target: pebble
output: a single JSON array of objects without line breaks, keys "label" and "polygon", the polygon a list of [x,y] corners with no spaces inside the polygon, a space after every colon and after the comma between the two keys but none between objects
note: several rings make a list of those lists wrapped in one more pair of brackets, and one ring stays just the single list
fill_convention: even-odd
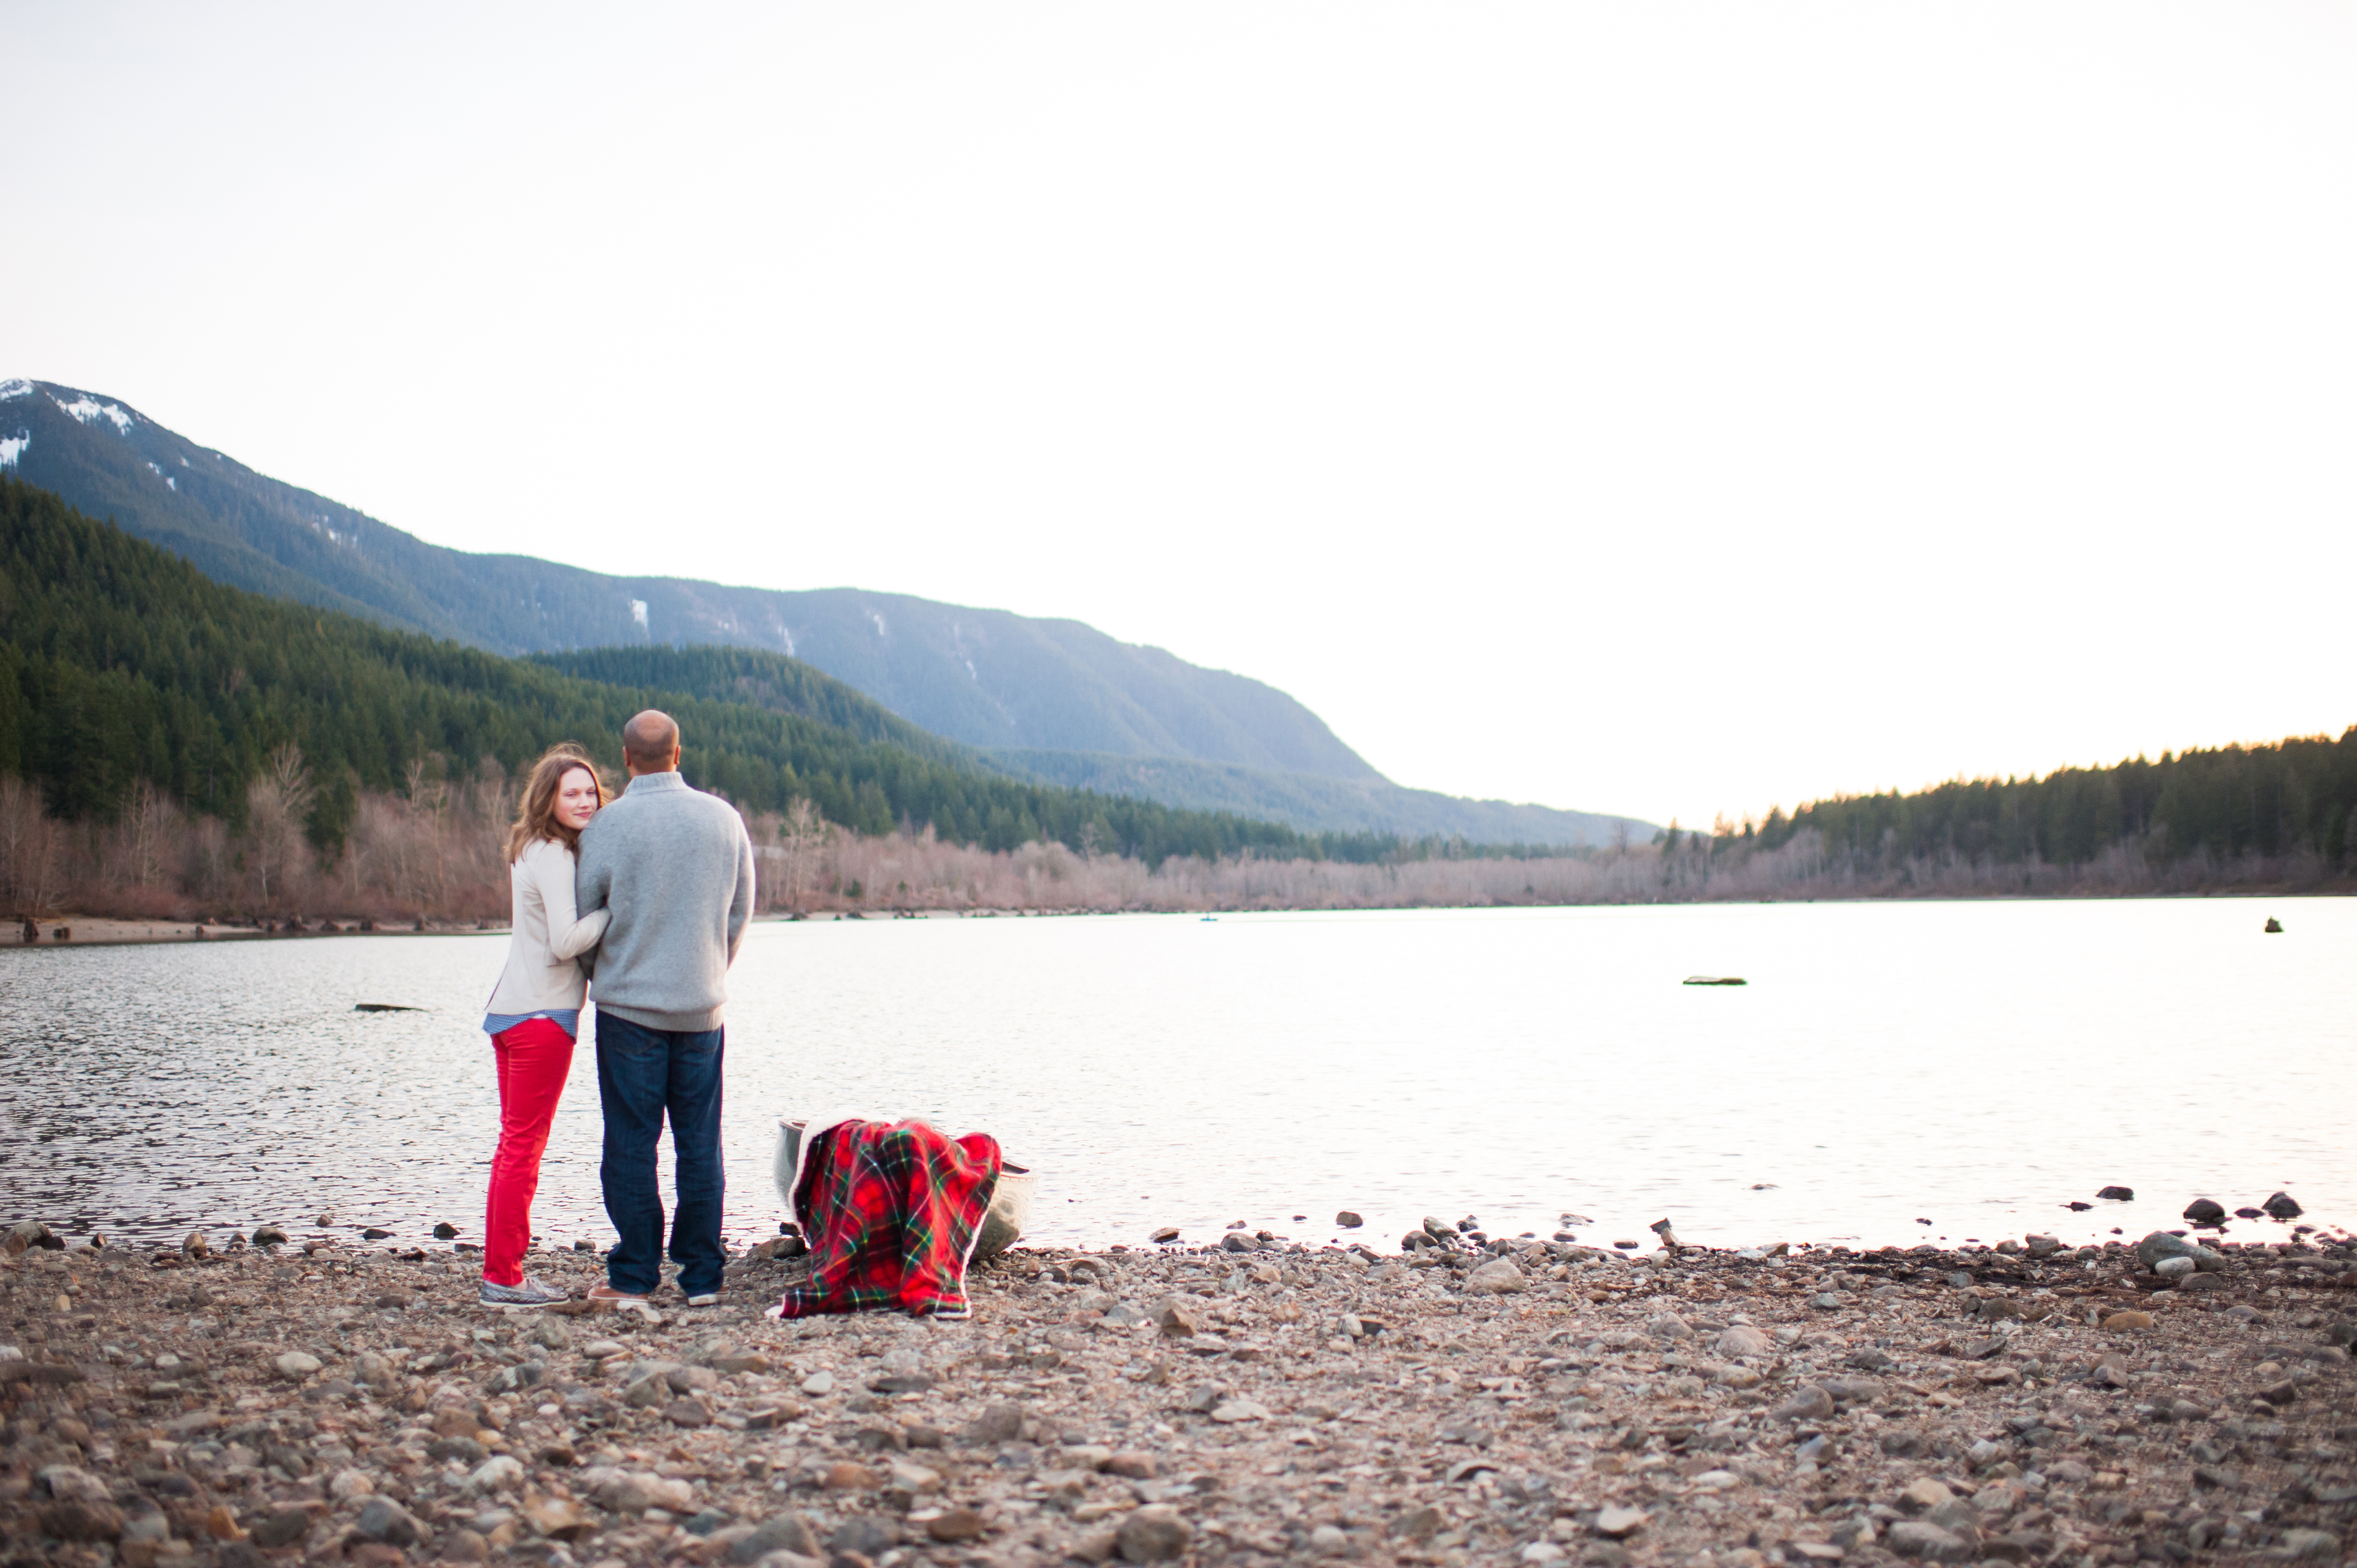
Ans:
[{"label": "pebble", "polygon": [[1168,1504],[1150,1504],[1135,1509],[1124,1518],[1114,1535],[1117,1548],[1124,1560],[1132,1563],[1165,1562],[1180,1557],[1193,1538],[1193,1528],[1177,1508]]},{"label": "pebble", "polygon": [[1363,1218],[1357,1212],[1345,1209],[1337,1214],[1335,1221],[1336,1226],[1342,1229],[1353,1229],[1361,1228],[1365,1223]]},{"label": "pebble", "polygon": [[1501,1257],[1473,1269],[1465,1278],[1464,1288],[1469,1292],[1478,1294],[1517,1294],[1525,1290],[1527,1283],[1522,1272],[1512,1262]]},{"label": "pebble", "polygon": [[1831,1418],[1835,1412],[1835,1401],[1824,1387],[1813,1384],[1803,1388],[1772,1411],[1774,1418],[1781,1421],[1816,1421]]},{"label": "pebble", "polygon": [[1963,1536],[1927,1520],[1914,1520],[1893,1523],[1884,1541],[1889,1552],[1898,1556],[1934,1563],[1954,1563],[1970,1561],[1974,1554],[1971,1543]]},{"label": "pebble", "polygon": [[[2163,1293],[2132,1343],[2092,1327],[2150,1289],[2129,1248],[2043,1258],[2033,1238],[1988,1278],[1989,1255],[1760,1249],[1760,1261],[1700,1251],[1626,1261],[1571,1243],[1514,1238],[1501,1257],[1453,1225],[1405,1258],[1258,1240],[1252,1252],[1024,1251],[974,1272],[973,1321],[927,1326],[889,1315],[769,1324],[754,1305],[808,1263],[777,1257],[736,1262],[723,1307],[652,1320],[490,1314],[472,1305],[470,1273],[329,1244],[296,1272],[258,1252],[145,1262],[24,1248],[0,1268],[26,1326],[0,1354],[0,1533],[56,1562],[104,1546],[119,1568],[238,1568],[227,1547],[364,1568],[523,1561],[537,1568],[645,1568],[673,1563],[759,1568],[869,1568],[895,1552],[979,1568],[1051,1568],[1057,1561],[1412,1561],[1431,1564],[1686,1565],[1706,1549],[1719,1568],[1844,1560],[2109,1562],[2123,1542],[2227,1560],[2297,1561],[2357,1484],[2337,1432],[2357,1395],[2336,1331],[2357,1341],[2357,1301],[2338,1251],[2221,1250],[2208,1296]],[[578,1291],[599,1276],[596,1258],[554,1254],[543,1276]],[[1474,1289],[1477,1274],[1512,1268],[1521,1291]],[[1938,1277],[1970,1266],[1981,1282],[1960,1293]],[[1808,1305],[1827,1293],[1857,1305],[1834,1316]],[[62,1293],[85,1320],[48,1316]],[[290,1378],[280,1355],[318,1363]]]},{"label": "pebble", "polygon": [[1756,1358],[1767,1355],[1773,1345],[1770,1336],[1756,1326],[1745,1323],[1728,1326],[1717,1337],[1714,1348],[1719,1356],[1730,1359]]},{"label": "pebble", "polygon": [[1610,1539],[1621,1539],[1640,1531],[1649,1521],[1649,1516],[1639,1509],[1615,1505],[1599,1510],[1594,1528],[1597,1533]]},{"label": "pebble", "polygon": [[323,1364],[318,1358],[302,1351],[288,1351],[274,1358],[272,1364],[281,1377],[292,1380],[299,1380],[321,1370]]}]

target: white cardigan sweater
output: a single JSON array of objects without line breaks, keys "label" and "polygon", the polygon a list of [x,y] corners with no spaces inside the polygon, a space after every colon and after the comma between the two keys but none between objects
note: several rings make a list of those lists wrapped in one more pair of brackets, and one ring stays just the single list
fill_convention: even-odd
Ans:
[{"label": "white cardigan sweater", "polygon": [[576,960],[597,944],[611,916],[604,909],[579,918],[576,907],[576,854],[559,842],[543,839],[530,844],[511,867],[511,940],[507,962],[485,1010],[493,1016],[577,1014],[585,1003],[587,981]]}]

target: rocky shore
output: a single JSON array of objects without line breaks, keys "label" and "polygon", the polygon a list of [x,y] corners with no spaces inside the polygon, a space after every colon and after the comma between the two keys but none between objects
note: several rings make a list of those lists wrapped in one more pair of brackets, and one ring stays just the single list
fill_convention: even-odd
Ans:
[{"label": "rocky shore", "polygon": [[[1318,1558],[1441,1565],[1695,1563],[2345,1562],[2357,1553],[2357,1251],[2346,1237],[2222,1247],[2201,1258],[2181,1241],[2070,1250],[2041,1237],[1990,1249],[1662,1251],[1640,1256],[1534,1238],[1482,1244],[1436,1220],[1388,1255],[1231,1232],[1217,1248],[1017,1251],[974,1272],[971,1320],[925,1323],[886,1315],[777,1324],[760,1311],[801,1264],[748,1255],[717,1309],[494,1314],[474,1305],[472,1259],[452,1251],[358,1251],[344,1244],[58,1251],[23,1226],[0,1266],[0,1562],[187,1568],[518,1561],[563,1568],[682,1563],[788,1568],[1029,1568],[1077,1561],[1238,1563]],[[595,1257],[539,1254],[534,1272],[580,1291],[598,1276]]]}]

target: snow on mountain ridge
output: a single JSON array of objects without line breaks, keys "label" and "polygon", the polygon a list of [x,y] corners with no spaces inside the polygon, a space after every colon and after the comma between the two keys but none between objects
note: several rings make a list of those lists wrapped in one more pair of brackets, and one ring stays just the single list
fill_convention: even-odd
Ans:
[{"label": "snow on mountain ridge", "polygon": [[63,412],[79,423],[88,425],[102,416],[114,422],[119,434],[127,435],[136,417],[117,404],[111,403],[101,404],[87,393],[81,393],[74,403],[69,403],[52,393],[51,400]]}]

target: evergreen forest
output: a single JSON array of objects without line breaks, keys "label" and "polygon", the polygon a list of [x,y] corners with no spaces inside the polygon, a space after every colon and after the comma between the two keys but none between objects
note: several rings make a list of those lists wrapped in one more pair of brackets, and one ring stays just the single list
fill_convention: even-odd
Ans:
[{"label": "evergreen forest", "polygon": [[920,729],[841,682],[777,652],[714,646],[607,649],[515,659],[212,582],[181,557],[75,511],[49,491],[0,476],[0,899],[16,917],[50,908],[344,910],[486,919],[506,908],[497,829],[513,809],[514,776],[550,744],[571,739],[618,763],[619,725],[641,707],[663,707],[682,722],[688,779],[737,802],[780,876],[786,908],[1289,908],[1899,896],[2081,895],[2350,887],[2357,832],[2357,732],[2179,752],[2024,779],[1955,780],[1916,791],[1835,797],[1735,825],[1578,852],[1369,832],[1310,834],[1230,811],[1197,811],[1012,777],[988,755]]},{"label": "evergreen forest", "polygon": [[[296,746],[317,785],[305,826],[319,853],[338,852],[361,791],[403,789],[419,767],[440,778],[470,774],[489,758],[511,773],[555,741],[575,740],[618,763],[619,725],[638,709],[662,706],[683,725],[685,776],[751,811],[782,811],[806,798],[827,822],[866,834],[929,828],[942,840],[998,851],[1041,840],[1157,863],[1171,855],[1380,856],[1395,843],[1376,834],[1313,838],[1273,823],[1011,780],[804,665],[727,650],[640,650],[608,660],[572,655],[577,674],[223,586],[167,551],[75,512],[51,493],[0,478],[0,772],[37,781],[48,811],[66,820],[110,820],[143,779],[190,810],[242,829],[250,785],[280,746]],[[668,671],[707,695],[650,679]]]}]

